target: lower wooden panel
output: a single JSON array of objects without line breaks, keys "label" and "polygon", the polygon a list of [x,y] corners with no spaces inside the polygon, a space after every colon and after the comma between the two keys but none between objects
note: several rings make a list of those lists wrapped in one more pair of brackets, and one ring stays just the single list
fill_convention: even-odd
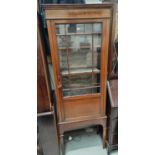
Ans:
[{"label": "lower wooden panel", "polygon": [[66,99],[63,101],[64,107],[65,119],[77,118],[81,117],[80,118],[88,116],[95,116],[100,114],[101,100],[101,96],[97,95],[98,96],[80,96],[79,98],[75,97],[74,99],[74,97]]}]

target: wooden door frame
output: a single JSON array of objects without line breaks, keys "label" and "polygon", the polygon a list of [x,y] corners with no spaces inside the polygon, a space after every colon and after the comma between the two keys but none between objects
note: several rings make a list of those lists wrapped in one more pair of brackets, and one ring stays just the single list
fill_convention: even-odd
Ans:
[{"label": "wooden door frame", "polygon": [[[55,28],[55,24],[62,23],[60,24],[75,23],[93,23],[98,22],[102,23],[102,35],[104,36],[102,40],[101,47],[101,62],[100,67],[101,65],[100,80],[100,93],[98,93],[101,97],[101,115],[104,115],[105,113],[106,97],[105,99],[106,89],[107,72],[108,56],[108,48],[109,42],[110,24],[110,19],[106,18],[102,18],[104,19],[95,19],[73,20],[48,20],[47,23],[49,35],[50,40],[51,40],[50,44],[51,52],[51,56],[54,68],[54,76],[56,84],[56,92],[58,107],[60,122],[65,120],[64,109],[63,101],[62,88],[62,82],[60,76],[60,68],[58,52],[58,48],[56,35]],[[80,95],[79,98],[80,97],[84,95]],[[76,96],[77,97],[78,99],[78,96]],[[86,96],[85,94],[84,96]]]}]

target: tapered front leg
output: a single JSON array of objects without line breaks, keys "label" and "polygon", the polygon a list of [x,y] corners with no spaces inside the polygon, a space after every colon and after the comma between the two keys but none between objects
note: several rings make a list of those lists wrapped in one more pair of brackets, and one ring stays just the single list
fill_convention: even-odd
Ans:
[{"label": "tapered front leg", "polygon": [[106,127],[103,127],[103,136],[102,134],[103,142],[103,148],[107,147],[106,146]]},{"label": "tapered front leg", "polygon": [[65,151],[64,140],[64,135],[60,135],[60,143],[61,147],[60,145],[61,151],[60,150],[61,154],[61,155],[65,155]]}]

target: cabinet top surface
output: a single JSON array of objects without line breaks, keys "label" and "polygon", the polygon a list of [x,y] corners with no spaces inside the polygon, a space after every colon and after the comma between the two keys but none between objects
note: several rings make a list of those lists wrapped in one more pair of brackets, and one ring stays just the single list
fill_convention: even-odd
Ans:
[{"label": "cabinet top surface", "polygon": [[65,10],[63,9],[75,9],[73,8],[77,9],[81,9],[84,8],[82,9],[93,8],[108,8],[113,6],[113,4],[109,2],[105,2],[102,4],[41,4],[41,6],[46,10],[50,10],[61,9]]},{"label": "cabinet top surface", "polygon": [[59,20],[66,19],[95,19],[106,18],[110,18],[112,15],[112,4],[110,3],[107,3],[103,4],[65,4],[61,5],[53,4],[48,4],[42,5],[45,10],[45,15],[46,19],[55,19]]}]

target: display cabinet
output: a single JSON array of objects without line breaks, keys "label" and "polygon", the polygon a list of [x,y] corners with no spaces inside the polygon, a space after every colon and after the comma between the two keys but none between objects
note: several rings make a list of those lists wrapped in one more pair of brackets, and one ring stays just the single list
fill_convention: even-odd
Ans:
[{"label": "display cabinet", "polygon": [[62,151],[64,150],[63,142],[63,138],[64,132],[88,126],[97,125],[101,125],[103,128],[103,144],[105,143],[106,129],[106,119],[107,117],[105,112],[106,106],[106,87],[107,75],[108,53],[110,34],[112,11],[112,5],[109,3],[98,5],[44,5],[45,12],[45,16],[47,24],[51,53],[51,57],[54,71],[55,87],[55,91],[57,102],[57,111],[59,132]]}]

